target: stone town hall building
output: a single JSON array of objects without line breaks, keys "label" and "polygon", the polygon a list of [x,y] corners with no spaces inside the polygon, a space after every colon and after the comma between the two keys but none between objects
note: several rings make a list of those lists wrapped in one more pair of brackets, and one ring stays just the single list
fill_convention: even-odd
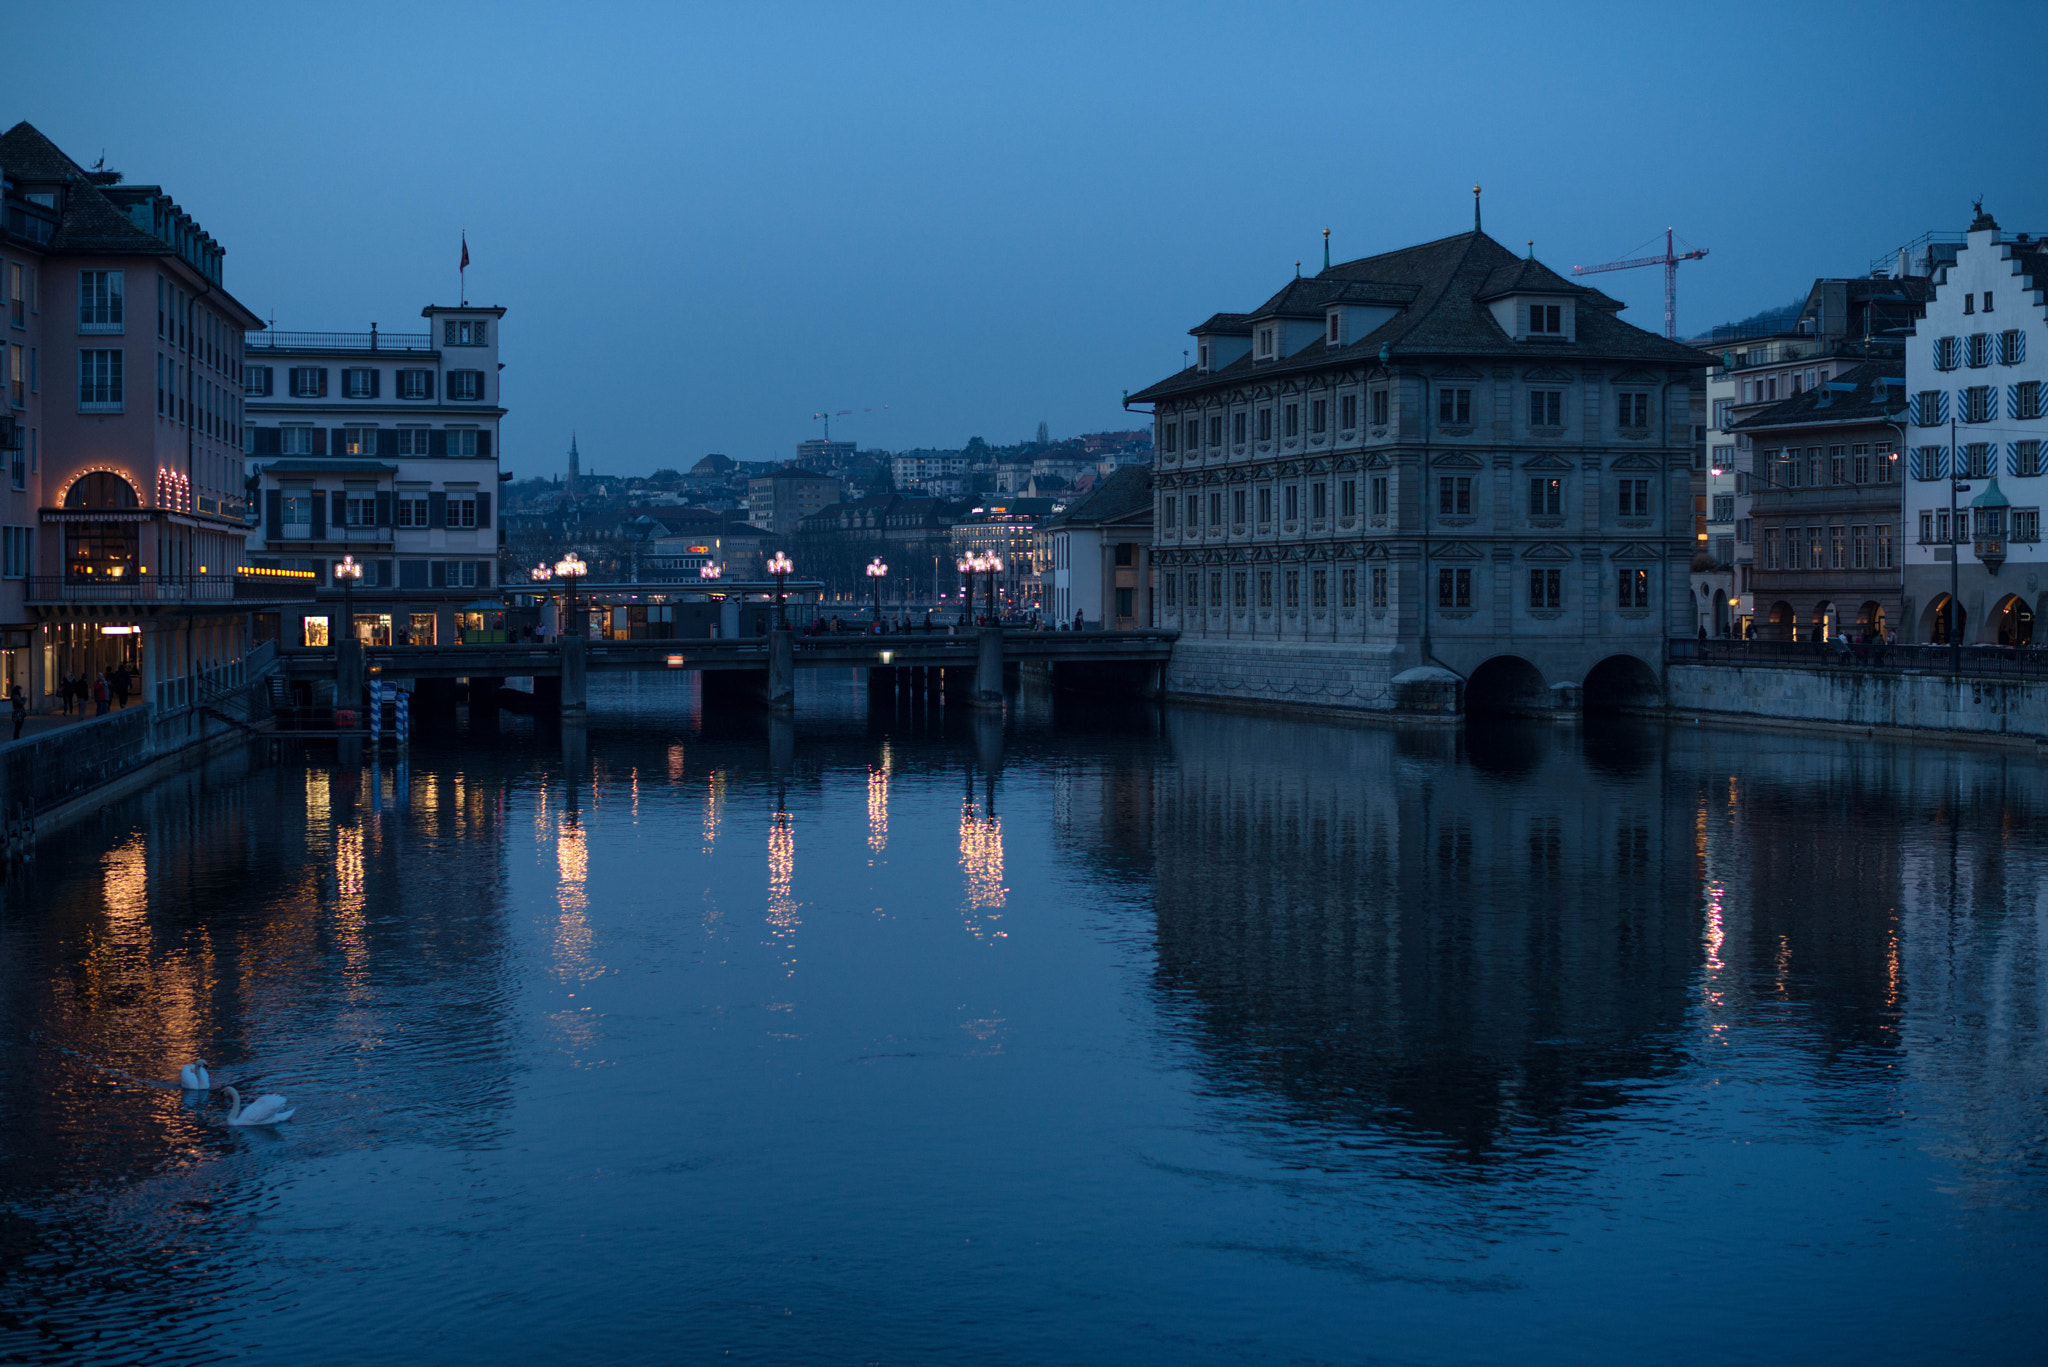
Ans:
[{"label": "stone town hall building", "polygon": [[1158,625],[1180,630],[1167,685],[1182,694],[1381,710],[1574,709],[1585,691],[1620,698],[1655,687],[1668,635],[1692,630],[1687,568],[1695,549],[1693,502],[1706,356],[1620,320],[1621,304],[1497,243],[1475,231],[1333,266],[1290,282],[1252,313],[1218,313],[1195,328],[1196,364],[1129,397],[1156,406],[1155,600]]}]

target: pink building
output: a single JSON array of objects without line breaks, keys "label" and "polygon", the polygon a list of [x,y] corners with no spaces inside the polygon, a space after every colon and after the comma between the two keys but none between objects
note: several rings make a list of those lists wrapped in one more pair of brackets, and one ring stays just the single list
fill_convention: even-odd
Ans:
[{"label": "pink building", "polygon": [[139,698],[167,714],[196,704],[210,688],[236,681],[249,643],[252,610],[266,599],[297,594],[294,577],[246,572],[241,449],[243,334],[262,322],[223,287],[221,247],[159,187],[125,184],[118,173],[83,169],[25,121],[0,136],[0,179],[5,179],[4,218],[0,218],[0,273],[7,285],[7,476],[0,497],[0,623],[5,629],[6,685],[22,687],[39,710],[57,706],[60,680],[126,668]]}]

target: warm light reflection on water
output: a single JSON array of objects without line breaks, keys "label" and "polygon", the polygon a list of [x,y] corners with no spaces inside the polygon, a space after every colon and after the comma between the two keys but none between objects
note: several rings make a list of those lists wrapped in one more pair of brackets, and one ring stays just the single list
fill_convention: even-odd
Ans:
[{"label": "warm light reflection on water", "polygon": [[867,785],[868,849],[871,856],[878,856],[885,852],[888,841],[888,793],[891,759],[889,745],[884,742],[877,762],[869,767]]},{"label": "warm light reflection on water", "polygon": [[967,928],[978,938],[1004,938],[1008,932],[994,929],[993,922],[1000,920],[1008,891],[1004,881],[1004,849],[1001,817],[983,814],[981,806],[970,799],[962,802],[959,820],[959,860],[965,883],[964,910]]},{"label": "warm light reflection on water", "polygon": [[768,832],[767,853],[768,878],[766,919],[771,929],[772,942],[777,944],[787,971],[793,976],[795,965],[795,935],[801,924],[798,904],[793,895],[795,856],[794,824],[791,814],[785,810],[778,810],[772,814]]}]

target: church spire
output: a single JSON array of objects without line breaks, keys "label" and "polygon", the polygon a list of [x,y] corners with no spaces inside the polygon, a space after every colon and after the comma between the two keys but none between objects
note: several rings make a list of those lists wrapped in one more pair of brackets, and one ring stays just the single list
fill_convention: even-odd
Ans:
[{"label": "church spire", "polygon": [[568,454],[568,478],[572,483],[580,477],[580,455],[578,450],[575,432],[572,428],[572,441],[570,450]]}]

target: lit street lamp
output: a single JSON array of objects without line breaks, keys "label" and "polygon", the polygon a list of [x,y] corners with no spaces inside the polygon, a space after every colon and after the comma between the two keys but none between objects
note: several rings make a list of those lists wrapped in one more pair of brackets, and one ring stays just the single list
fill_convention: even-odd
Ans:
[{"label": "lit street lamp", "polygon": [[582,623],[576,616],[575,589],[577,581],[588,573],[588,567],[572,550],[553,567],[554,576],[567,582],[567,611],[570,625],[579,636],[587,634]]},{"label": "lit street lamp", "polygon": [[776,600],[776,625],[778,629],[786,629],[785,599],[784,590],[786,578],[793,570],[793,564],[783,552],[777,551],[767,564],[768,572],[775,577],[777,583]]},{"label": "lit street lamp", "polygon": [[353,638],[355,632],[352,608],[352,587],[362,574],[364,568],[354,560],[351,553],[334,566],[334,577],[341,583],[344,594],[344,614],[343,637]]},{"label": "lit street lamp", "polygon": [[970,625],[973,605],[974,576],[979,567],[979,556],[971,553],[962,557],[957,563],[957,569],[966,577],[966,589],[963,595],[961,625]]},{"label": "lit street lamp", "polygon": [[1004,570],[1004,563],[1000,555],[990,551],[983,559],[983,567],[987,574],[987,606],[990,625],[999,625],[997,614],[997,576]]},{"label": "lit street lamp", "polygon": [[722,576],[722,566],[708,561],[700,566],[699,572],[700,578],[706,581],[714,581]]},{"label": "lit street lamp", "polygon": [[872,582],[874,591],[874,611],[875,621],[879,626],[882,589],[882,582],[888,571],[888,567],[878,557],[874,557],[865,568],[865,572]]}]

